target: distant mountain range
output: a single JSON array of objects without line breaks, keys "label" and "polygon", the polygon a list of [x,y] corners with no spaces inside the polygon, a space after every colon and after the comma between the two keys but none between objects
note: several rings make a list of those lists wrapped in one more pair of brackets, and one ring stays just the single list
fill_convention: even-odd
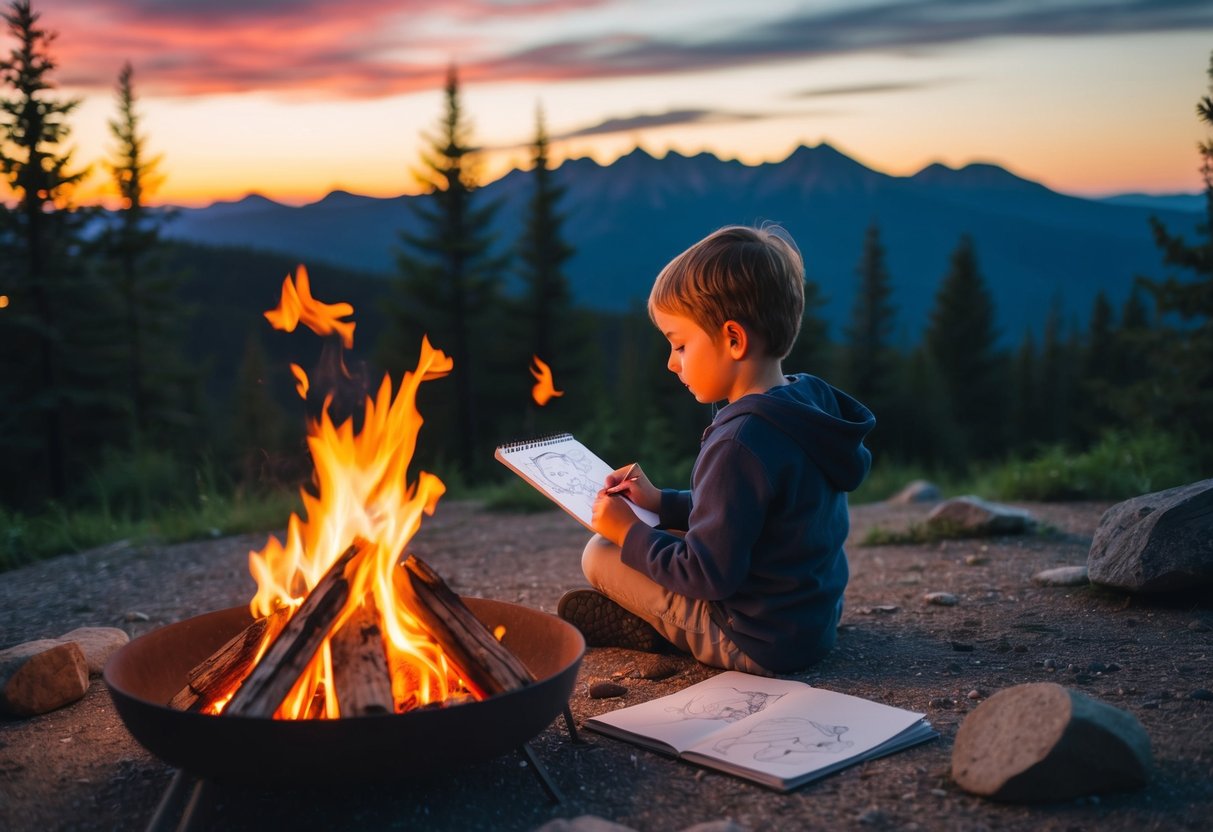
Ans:
[{"label": "distant mountain range", "polygon": [[[560,206],[566,215],[565,235],[577,252],[566,268],[577,301],[592,307],[616,310],[643,304],[654,276],[672,256],[716,228],[733,223],[779,222],[791,232],[805,256],[808,276],[821,287],[832,335],[838,338],[849,317],[864,234],[869,224],[878,223],[894,286],[901,339],[910,344],[919,336],[961,234],[973,237],[979,266],[994,296],[1003,338],[1016,343],[1027,328],[1039,331],[1052,302],[1059,302],[1065,319],[1083,325],[1100,288],[1118,305],[1126,298],[1135,275],[1158,277],[1165,274],[1147,219],[1155,215],[1172,230],[1190,234],[1202,217],[1203,195],[1152,197],[1137,195],[1096,200],[1064,195],[990,164],[972,164],[957,170],[935,163],[908,177],[891,176],[866,167],[826,144],[798,148],[781,162],[749,166],[703,154],[687,157],[673,152],[660,160],[639,149],[605,167],[589,159],[568,160],[555,171],[555,179],[568,189]],[[400,231],[418,229],[412,203],[427,196],[376,198],[335,191],[316,203],[292,208],[259,196],[197,209],[183,209],[166,230],[168,236],[210,245],[241,246],[289,255],[317,275],[327,263],[386,277],[394,274]],[[494,231],[501,246],[513,245],[525,216],[531,173],[516,170],[480,190],[479,199],[500,201]]]}]

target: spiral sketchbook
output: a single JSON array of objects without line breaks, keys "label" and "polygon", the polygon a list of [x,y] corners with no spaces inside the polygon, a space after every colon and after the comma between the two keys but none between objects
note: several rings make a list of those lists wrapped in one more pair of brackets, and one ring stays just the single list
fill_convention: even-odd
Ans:
[{"label": "spiral sketchbook", "polygon": [[[500,446],[495,451],[496,458],[592,531],[592,506],[607,477],[614,469],[567,432],[530,440],[515,442]],[[639,519],[651,526],[656,526],[659,521],[656,514],[627,501]]]}]

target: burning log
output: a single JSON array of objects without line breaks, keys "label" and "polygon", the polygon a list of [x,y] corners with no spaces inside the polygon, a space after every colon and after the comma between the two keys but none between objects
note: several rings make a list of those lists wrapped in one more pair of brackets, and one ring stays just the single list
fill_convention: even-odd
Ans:
[{"label": "burning log", "polygon": [[327,636],[329,630],[349,599],[350,587],[345,574],[347,566],[369,546],[365,541],[356,541],[337,559],[307,596],[304,602],[269,646],[263,656],[234,694],[223,712],[232,715],[270,718],[288,694]]},{"label": "burning log", "polygon": [[524,687],[535,679],[530,671],[509,649],[502,645],[436,572],[414,555],[408,555],[398,573],[398,588],[408,601],[408,609],[415,615],[461,673],[465,683],[480,698]]},{"label": "burning log", "polygon": [[265,639],[275,637],[287,620],[287,610],[280,609],[268,617],[258,619],[254,621],[205,660],[193,668],[187,678],[187,683],[172,699],[168,705],[172,708],[185,711],[199,711],[207,709],[213,702],[227,693],[248,675],[259,648]]},{"label": "burning log", "polygon": [[368,594],[353,616],[331,637],[332,679],[341,717],[389,713],[394,713],[393,694],[384,640],[372,594]]}]

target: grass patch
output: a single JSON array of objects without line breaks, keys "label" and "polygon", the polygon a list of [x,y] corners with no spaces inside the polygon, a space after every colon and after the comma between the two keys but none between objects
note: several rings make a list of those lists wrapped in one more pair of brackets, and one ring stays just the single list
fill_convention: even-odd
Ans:
[{"label": "grass patch", "polygon": [[942,541],[975,537],[973,533],[958,524],[950,522],[928,523],[911,523],[906,529],[896,530],[875,526],[868,530],[860,545],[874,546],[883,545],[916,545],[933,543]]},{"label": "grass patch", "polygon": [[249,532],[270,530],[284,527],[290,512],[302,510],[298,494],[284,489],[267,493],[222,495],[213,493],[202,494],[191,506],[161,506],[150,518],[139,520],[103,507],[72,509],[52,505],[36,514],[20,514],[0,508],[0,572],[46,558],[81,551],[122,540],[138,545],[152,543],[172,543]]},{"label": "grass patch", "polygon": [[1089,449],[1077,454],[1059,446],[1050,447],[1030,459],[1014,460],[976,476],[975,491],[1002,500],[1014,499],[1037,501],[1094,500],[1120,500],[1181,485],[1200,478],[1192,453],[1178,438],[1167,434],[1146,432],[1137,434],[1109,433]]}]

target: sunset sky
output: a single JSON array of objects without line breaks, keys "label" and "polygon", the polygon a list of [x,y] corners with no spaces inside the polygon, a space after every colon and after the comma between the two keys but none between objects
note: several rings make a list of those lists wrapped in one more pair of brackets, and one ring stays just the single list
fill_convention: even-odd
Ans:
[{"label": "sunset sky", "polygon": [[32,0],[44,27],[59,34],[52,47],[58,96],[84,100],[71,120],[76,162],[95,166],[82,202],[94,201],[108,185],[102,163],[114,147],[106,123],[115,115],[114,88],[123,61],[133,63],[143,130],[166,178],[153,201],[195,205],[257,193],[292,204],[314,201],[336,188],[380,197],[414,192],[423,139],[442,116],[441,86],[447,65],[458,65],[475,141],[486,148],[484,181],[526,163],[538,106],[543,107],[556,158],[590,156],[605,163],[639,145],[654,154],[709,152],[750,163],[780,160],[798,145],[827,142],[878,171],[905,176],[930,163],[994,162],[1065,193],[1194,192],[1201,188],[1196,142],[1209,137],[1193,111],[1207,89],[1213,37],[1213,2],[1182,0],[748,0],[362,0],[350,4],[319,0]]}]

